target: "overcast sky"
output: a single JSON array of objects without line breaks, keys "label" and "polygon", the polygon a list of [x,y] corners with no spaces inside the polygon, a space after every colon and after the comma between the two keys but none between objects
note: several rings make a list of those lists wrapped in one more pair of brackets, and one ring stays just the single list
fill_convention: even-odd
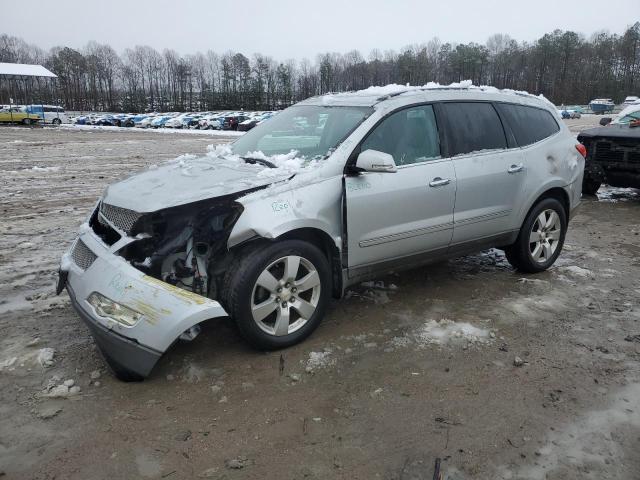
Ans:
[{"label": "overcast sky", "polygon": [[397,50],[406,45],[425,42],[435,36],[446,42],[484,42],[492,33],[506,33],[518,40],[531,41],[554,29],[573,30],[588,35],[601,30],[619,33],[640,18],[640,0],[439,0],[435,2],[424,0],[182,0],[66,0],[60,1],[40,0],[18,1],[0,0],[1,25],[0,32],[21,37],[30,42],[47,49],[53,46],[64,45],[79,48],[91,40],[109,44],[119,51],[137,45],[149,45],[157,49],[172,48],[183,54],[211,49],[220,53],[232,50],[248,54],[259,52],[281,60],[308,57],[314,60],[316,53],[329,51],[344,52],[357,48],[366,56],[372,48]]}]

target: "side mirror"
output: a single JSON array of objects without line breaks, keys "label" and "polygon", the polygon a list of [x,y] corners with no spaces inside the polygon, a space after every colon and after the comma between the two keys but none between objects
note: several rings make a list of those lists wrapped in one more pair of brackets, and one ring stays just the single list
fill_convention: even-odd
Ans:
[{"label": "side mirror", "polygon": [[356,163],[356,169],[359,171],[383,173],[393,173],[397,171],[396,165],[392,155],[375,150],[369,149],[359,153]]},{"label": "side mirror", "polygon": [[612,118],[610,117],[605,117],[600,119],[599,123],[601,126],[605,126],[612,122]]}]

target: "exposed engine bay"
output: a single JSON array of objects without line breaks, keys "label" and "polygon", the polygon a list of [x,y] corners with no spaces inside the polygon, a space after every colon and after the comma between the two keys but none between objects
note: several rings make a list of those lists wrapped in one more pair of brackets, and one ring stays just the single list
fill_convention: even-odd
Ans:
[{"label": "exposed engine bay", "polygon": [[141,214],[130,210],[100,202],[89,222],[92,229],[107,244],[119,248],[116,253],[128,261],[131,265],[149,275],[177,287],[214,299],[218,297],[217,278],[222,276],[230,260],[227,249],[227,241],[232,228],[242,211],[242,206],[234,200],[240,195],[232,195],[173,207],[150,213]]}]

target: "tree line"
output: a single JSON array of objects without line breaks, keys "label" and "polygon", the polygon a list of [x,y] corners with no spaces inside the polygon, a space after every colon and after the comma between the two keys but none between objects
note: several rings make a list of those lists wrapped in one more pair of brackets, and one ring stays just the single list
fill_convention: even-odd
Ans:
[{"label": "tree line", "polygon": [[640,95],[640,22],[636,22],[621,35],[604,32],[593,33],[589,38],[572,31],[555,30],[532,42],[520,42],[504,34],[494,34],[484,43],[443,43],[436,37],[423,44],[408,46],[399,51],[373,49],[366,57],[356,50],[345,53],[319,53],[313,62],[309,59],[280,61],[262,54],[245,55],[235,52],[218,53],[213,51],[182,56],[169,48],[161,52],[149,46],[135,46],[119,54],[109,45],[90,41],[82,50],[63,46],[46,51],[17,37],[0,34],[0,62],[42,64],[58,76],[57,82],[42,79],[20,80],[0,79],[0,103],[8,103],[10,97],[17,103],[59,103],[69,110],[94,111],[184,111],[229,109],[268,110],[283,108],[310,96],[331,92],[347,91],[392,83],[419,85],[432,81],[444,84],[470,79],[477,85],[488,85],[543,94],[556,104],[585,104],[595,97],[608,97],[620,102],[628,95]]}]

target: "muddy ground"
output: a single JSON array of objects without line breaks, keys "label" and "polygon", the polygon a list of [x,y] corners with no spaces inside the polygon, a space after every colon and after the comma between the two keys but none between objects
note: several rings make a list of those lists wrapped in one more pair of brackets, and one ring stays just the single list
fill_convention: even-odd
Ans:
[{"label": "muddy ground", "polygon": [[[162,359],[147,382],[124,384],[110,376],[87,330],[71,308],[67,296],[54,297],[53,289],[58,260],[104,186],[129,172],[186,153],[203,153],[208,144],[226,140],[221,137],[97,130],[1,128],[0,143],[0,479],[132,479],[136,478],[293,479],[432,479],[434,460],[441,457],[444,479],[639,479],[640,475],[640,196],[636,190],[603,188],[597,197],[586,198],[570,226],[564,251],[553,269],[538,275],[521,275],[512,269],[499,251],[490,251],[387,277],[351,289],[346,299],[334,302],[325,321],[307,342],[280,352],[263,353],[248,348],[228,321],[211,322],[194,342],[178,344]],[[79,392],[69,397],[51,398],[51,388],[71,379]],[[574,131],[598,119],[585,116],[571,124]]]}]

